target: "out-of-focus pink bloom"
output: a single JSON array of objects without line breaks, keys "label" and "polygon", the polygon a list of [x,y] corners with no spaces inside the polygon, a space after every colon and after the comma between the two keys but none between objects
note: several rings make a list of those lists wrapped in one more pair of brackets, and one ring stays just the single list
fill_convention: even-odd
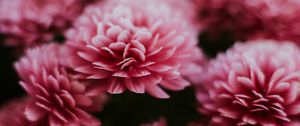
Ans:
[{"label": "out-of-focus pink bloom", "polygon": [[232,48],[225,53],[218,55],[216,59],[211,61],[208,65],[205,76],[202,82],[202,85],[198,85],[197,94],[197,99],[203,104],[199,108],[200,112],[211,116],[211,124],[224,126],[241,125],[282,126],[288,124],[294,124],[299,119],[300,113],[299,109],[300,103],[300,65],[299,48],[292,43],[284,42],[279,42],[271,40],[259,40],[257,41],[249,41],[249,43],[244,44],[238,43]]},{"label": "out-of-focus pink bloom", "polygon": [[202,74],[205,74],[204,71],[205,73],[204,69],[207,64],[207,60],[204,54],[201,50],[200,50],[193,52],[192,56],[194,57],[189,59],[190,60],[182,61],[182,64],[190,64],[186,66],[181,68],[180,72],[184,75],[184,77],[188,79],[192,84],[196,84],[201,83],[202,77],[203,77]]},{"label": "out-of-focus pink bloom", "polygon": [[300,39],[300,34],[299,30],[300,24],[300,15],[298,14],[300,11],[300,2],[297,0],[232,0],[195,0],[198,6],[199,18],[201,26],[206,26],[205,31],[209,31],[213,34],[217,34],[221,31],[228,31],[233,33],[235,38],[238,39],[269,38],[281,40],[291,40],[297,43]]},{"label": "out-of-focus pink bloom", "polygon": [[60,61],[64,58],[61,54],[64,50],[64,48],[58,45],[54,44],[48,44],[43,46],[34,48],[27,51],[26,56],[20,59],[15,65],[17,71],[22,80],[20,83],[21,85],[29,95],[33,97],[32,102],[28,103],[25,109],[25,114],[26,118],[32,122],[34,122],[42,120],[46,120],[50,126],[65,125],[76,125],[95,126],[100,125],[100,122],[85,111],[87,107],[93,106],[94,103],[90,94],[86,93],[86,88],[84,84],[72,78],[73,78],[68,70],[64,67]]},{"label": "out-of-focus pink bloom", "polygon": [[20,98],[10,101],[2,106],[0,110],[0,125],[3,126],[36,126],[43,125],[43,123],[42,122],[36,123],[38,122],[33,123],[27,120],[25,117],[24,113],[25,107],[32,99],[29,97],[23,97],[25,98]]},{"label": "out-of-focus pink bloom", "polygon": [[[30,45],[38,43],[42,43],[52,41],[55,35],[63,33],[65,29],[69,28],[71,25],[71,21],[77,17],[80,13],[82,9],[86,2],[79,0],[0,0],[0,33],[6,36],[5,42],[9,45]],[[92,1],[88,0],[86,1]]]},{"label": "out-of-focus pink bloom", "polygon": [[172,7],[177,10],[184,15],[185,19],[190,20],[192,24],[196,26],[196,22],[195,21],[197,17],[197,10],[196,6],[197,7],[193,2],[193,0],[161,0],[164,1]]},{"label": "out-of-focus pink bloom", "polygon": [[139,126],[167,126],[167,122],[165,118],[161,117],[160,119],[151,123],[148,123],[142,124]]},{"label": "out-of-focus pink bloom", "polygon": [[[161,87],[172,90],[181,90],[190,84],[184,78],[183,73],[187,73],[198,72],[195,70],[185,68],[200,61],[204,57],[196,57],[192,54],[201,53],[197,47],[197,34],[181,14],[163,2],[154,0],[144,0],[136,1],[126,0],[120,1],[111,1],[104,4],[107,6],[101,7],[94,5],[86,8],[85,12],[75,23],[75,28],[68,32],[68,44],[72,49],[70,64],[78,74],[83,78],[97,81],[98,88],[104,88],[110,93],[114,94],[121,93],[128,89],[133,92],[138,93],[148,93],[153,96],[159,98],[167,98],[170,96],[164,92]],[[183,72],[180,70],[187,70]]]}]

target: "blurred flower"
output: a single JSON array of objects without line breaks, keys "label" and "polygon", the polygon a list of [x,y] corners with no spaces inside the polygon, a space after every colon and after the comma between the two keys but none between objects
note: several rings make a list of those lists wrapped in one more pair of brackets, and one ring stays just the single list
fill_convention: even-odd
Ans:
[{"label": "blurred flower", "polygon": [[0,33],[6,36],[5,43],[8,45],[20,45],[24,46],[32,45],[37,43],[41,43],[48,42],[54,39],[54,36],[63,33],[63,31],[71,26],[71,21],[77,17],[80,13],[83,7],[88,0],[84,2],[80,0],[0,0]]},{"label": "blurred flower", "polygon": [[41,125],[42,123],[32,123],[27,120],[24,115],[25,106],[31,101],[31,98],[29,97],[23,97],[25,98],[20,98],[10,101],[2,106],[0,110],[0,125],[3,126],[39,126],[39,124]]},{"label": "blurred flower", "polygon": [[161,117],[159,120],[149,123],[142,124],[139,126],[167,126],[167,122],[165,118]]},{"label": "blurred flower", "polygon": [[300,103],[300,59],[299,54],[300,52],[296,45],[286,42],[280,42],[269,40],[259,40],[257,41],[249,41],[249,43],[244,44],[238,43],[232,48],[225,53],[218,55],[216,59],[211,61],[208,66],[204,79],[202,81],[202,85],[198,85],[197,90],[197,98],[202,105],[199,109],[203,114],[211,115],[211,124],[216,125],[228,126],[237,125],[246,125],[279,126],[296,123],[295,121],[299,120],[300,113],[299,109]]},{"label": "blurred flower", "polygon": [[300,34],[299,30],[300,24],[300,14],[299,16],[300,9],[300,2],[296,0],[245,0],[195,0],[198,6],[199,18],[201,25],[206,27],[202,30],[210,32],[210,34],[214,35],[218,35],[222,32],[231,32],[236,39],[241,40],[259,38],[268,38],[282,40],[289,40],[293,41],[297,43],[300,39]]},{"label": "blurred flower", "polygon": [[[182,13],[179,13],[166,4],[162,2],[154,0],[144,0],[136,1],[126,0],[120,1],[109,1],[104,7],[97,5],[87,7],[85,12],[75,23],[75,28],[68,32],[68,44],[73,50],[69,57],[71,57],[70,64],[75,71],[79,72],[78,75],[85,79],[95,80],[99,88],[104,88],[110,93],[114,94],[121,93],[128,89],[133,92],[138,93],[148,93],[153,96],[159,98],[167,98],[170,96],[164,92],[161,87],[172,90],[181,90],[190,84],[184,77],[183,73],[191,73],[195,70],[185,68],[197,63],[196,61],[201,61],[203,57],[196,57],[192,54],[201,53],[197,47],[197,33],[183,17]],[[183,72],[181,70],[190,70]]]},{"label": "blurred flower", "polygon": [[203,76],[201,75],[205,74],[204,71],[205,73],[204,69],[207,64],[207,60],[204,54],[201,50],[196,50],[198,51],[194,51],[192,55],[194,57],[182,62],[181,60],[182,64],[190,64],[181,68],[180,72],[184,75],[184,77],[188,79],[192,84],[197,84],[201,82]]},{"label": "blurred flower", "polygon": [[183,16],[184,14],[185,19],[190,20],[192,24],[196,26],[196,22],[195,21],[197,17],[197,10],[196,6],[193,2],[193,0],[160,0],[166,2],[166,4],[170,4],[168,5],[174,8],[172,9],[175,9],[179,11],[180,14],[181,12]]},{"label": "blurred flower", "polygon": [[18,61],[15,65],[17,71],[22,80],[20,83],[21,85],[29,95],[33,97],[33,100],[26,107],[24,112],[27,119],[33,122],[42,120],[46,120],[50,126],[63,125],[76,125],[95,126],[100,125],[100,122],[85,111],[85,108],[88,108],[93,105],[92,97],[86,92],[86,88],[84,84],[72,78],[70,72],[64,67],[60,61],[65,58],[60,55],[64,50],[64,48],[58,45],[53,44],[49,44],[43,46],[34,48],[27,51],[26,55]]}]

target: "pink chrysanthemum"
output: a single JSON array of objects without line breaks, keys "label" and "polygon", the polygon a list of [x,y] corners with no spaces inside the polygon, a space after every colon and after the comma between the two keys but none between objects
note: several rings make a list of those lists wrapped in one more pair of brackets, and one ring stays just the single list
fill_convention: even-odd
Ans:
[{"label": "pink chrysanthemum", "polygon": [[213,34],[217,34],[221,31],[229,31],[233,34],[236,39],[263,38],[268,38],[282,40],[291,40],[297,43],[300,39],[299,29],[300,25],[298,22],[300,21],[300,17],[298,13],[300,12],[300,2],[297,0],[194,0],[197,2],[199,15],[199,19],[203,26],[207,26],[204,30],[211,32]]},{"label": "pink chrysanthemum", "polygon": [[[68,43],[73,49],[71,65],[83,78],[96,80],[99,87],[105,89],[112,94],[121,93],[128,89],[133,92],[138,93],[142,93],[146,92],[158,98],[166,98],[170,97],[159,86],[172,90],[180,90],[190,84],[184,79],[181,70],[201,60],[202,57],[195,57],[191,54],[201,53],[197,47],[196,33],[184,19],[181,14],[167,5],[159,1],[153,0],[147,0],[133,1],[122,1],[107,3],[105,7],[93,6],[86,8],[86,12],[81,16],[75,24],[75,28],[68,33],[69,39]],[[190,68],[190,72],[194,72]]]},{"label": "pink chrysanthemum", "polygon": [[300,104],[300,64],[299,49],[295,44],[283,42],[279,43],[271,40],[258,40],[243,44],[237,43],[233,48],[228,50],[225,54],[218,55],[216,59],[211,61],[208,66],[204,80],[197,90],[197,98],[202,104],[199,110],[205,114],[212,115],[211,124],[214,125],[228,126],[237,125],[272,126],[281,126],[296,123],[295,121],[299,120],[300,114],[299,108]]},{"label": "pink chrysanthemum", "polygon": [[65,126],[73,125],[80,126],[78,125],[92,126],[96,126],[100,124],[100,122],[85,111],[87,107],[93,106],[92,96],[91,98],[85,91],[86,90],[84,85],[73,79],[69,71],[61,64],[60,60],[62,60],[60,53],[64,51],[60,45],[50,44],[28,50],[25,57],[21,58],[15,65],[16,70],[17,68],[18,73],[22,80],[20,84],[33,99],[26,107],[24,112],[27,119],[33,122],[44,120],[48,122],[44,125],[56,126],[67,125]]},{"label": "pink chrysanthemum", "polygon": [[[0,33],[5,35],[6,39],[5,40],[6,44],[11,45],[30,45],[38,43],[51,41],[55,35],[60,34],[67,28],[71,26],[71,21],[77,17],[80,13],[83,6],[86,2],[79,0],[0,0]],[[88,0],[86,1],[92,1]]]}]

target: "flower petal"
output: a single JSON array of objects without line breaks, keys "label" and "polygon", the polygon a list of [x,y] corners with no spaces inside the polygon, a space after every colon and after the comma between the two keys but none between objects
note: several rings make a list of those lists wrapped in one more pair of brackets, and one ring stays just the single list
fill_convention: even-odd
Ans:
[{"label": "flower petal", "polygon": [[40,119],[45,115],[45,111],[38,107],[35,103],[36,102],[32,102],[30,103],[26,106],[25,111],[24,113],[27,119],[31,121],[36,121]]},{"label": "flower petal", "polygon": [[170,97],[168,94],[159,87],[156,85],[147,85],[145,89],[146,89],[146,92],[153,96],[157,98],[166,99]]},{"label": "flower petal", "polygon": [[138,93],[144,93],[145,91],[145,85],[142,83],[137,83],[133,81],[133,80],[129,78],[130,79],[124,79],[125,84],[128,89],[133,92]]}]

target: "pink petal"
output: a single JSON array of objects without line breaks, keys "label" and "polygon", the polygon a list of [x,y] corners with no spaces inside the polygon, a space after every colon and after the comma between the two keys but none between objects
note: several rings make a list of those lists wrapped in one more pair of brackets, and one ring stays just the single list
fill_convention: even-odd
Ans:
[{"label": "pink petal", "polygon": [[41,107],[40,108],[45,110],[47,112],[51,112],[52,109],[50,105],[49,107],[47,104],[51,104],[49,101],[46,103],[37,102],[35,103],[37,107]]},{"label": "pink petal", "polygon": [[123,71],[119,71],[115,73],[111,76],[117,77],[128,78],[129,76],[127,72]]},{"label": "pink petal", "polygon": [[233,119],[238,119],[239,117],[239,113],[232,109],[228,108],[220,108],[219,107],[218,112],[220,112],[222,116],[227,117]]},{"label": "pink petal", "polygon": [[176,32],[177,31],[170,31],[167,35],[160,39],[158,43],[162,43],[160,44],[165,43],[166,43],[172,39],[177,37],[175,36]]},{"label": "pink petal", "polygon": [[99,72],[95,74],[88,76],[87,79],[103,79],[107,78],[111,76],[111,73],[106,71],[99,70]]},{"label": "pink petal", "polygon": [[101,125],[101,122],[97,119],[93,117],[84,111],[80,109],[76,109],[75,112],[76,112],[76,116],[77,114],[82,125],[89,126],[97,126]]},{"label": "pink petal", "polygon": [[88,97],[84,95],[74,95],[74,98],[76,102],[76,104],[84,106],[87,106],[92,105],[92,100]]},{"label": "pink petal", "polygon": [[[124,42],[114,42],[116,43],[111,43],[109,46],[109,48],[113,49],[111,50],[115,50],[122,51],[124,48],[125,50],[126,44]],[[95,61],[95,60],[94,59],[94,61]]]},{"label": "pink petal", "polygon": [[99,61],[99,60],[96,62],[91,63],[96,66],[95,68],[109,71],[115,71],[118,69],[114,68],[114,66],[109,63],[105,63],[104,61]]},{"label": "pink petal", "polygon": [[246,122],[247,124],[256,125],[257,123],[256,119],[252,118],[250,115],[247,115],[243,116],[242,120],[243,118],[243,122]]},{"label": "pink petal", "polygon": [[147,57],[150,59],[148,60],[159,62],[163,61],[169,58],[173,55],[174,55],[174,54],[176,50],[175,46],[174,48],[168,49],[166,49],[159,53],[155,55],[152,55],[151,57]]},{"label": "pink petal", "polygon": [[140,50],[136,48],[132,48],[131,47],[130,52],[133,52],[131,53],[141,61],[145,61],[146,57],[144,53]]},{"label": "pink petal", "polygon": [[142,83],[137,83],[135,82],[131,79],[124,79],[125,84],[128,89],[133,92],[138,93],[145,93],[145,85]]},{"label": "pink petal", "polygon": [[143,84],[146,85],[156,85],[162,81],[162,77],[159,75],[151,74],[153,75],[151,75],[144,77],[138,78],[138,82]]},{"label": "pink petal", "polygon": [[117,39],[118,35],[121,33],[122,29],[122,28],[118,26],[114,26],[112,27],[109,29],[108,29],[106,34],[109,38],[113,38]]},{"label": "pink petal", "polygon": [[181,78],[179,78],[177,79],[169,80],[160,82],[161,85],[166,88],[172,90],[176,91],[178,90],[182,90],[191,83],[189,83],[189,82]]},{"label": "pink petal", "polygon": [[59,76],[58,81],[59,83],[61,88],[67,90],[69,90],[71,87],[70,83],[68,79],[69,78],[67,78],[64,76]]},{"label": "pink petal", "polygon": [[150,73],[147,69],[139,68],[134,68],[129,71],[130,76],[135,77],[141,77],[151,75],[151,71]]},{"label": "pink petal", "polygon": [[105,44],[108,44],[112,42],[112,40],[107,37],[103,35],[98,35],[94,37],[93,36],[92,43],[93,45],[98,48],[105,46],[108,46]]},{"label": "pink petal", "polygon": [[54,101],[52,102],[54,102],[60,106],[60,107],[64,107],[64,103],[60,97],[56,94],[53,94],[54,100],[53,98]]},{"label": "pink petal", "polygon": [[270,79],[271,81],[270,80],[268,89],[271,90],[275,85],[276,87],[275,83],[281,78],[283,77],[281,76],[284,76],[285,71],[282,67],[281,69],[279,69],[275,71]]},{"label": "pink petal", "polygon": [[273,93],[278,92],[278,93],[281,92],[288,90],[290,86],[290,84],[286,82],[283,82],[278,84],[270,91],[271,93],[275,92]]},{"label": "pink petal", "polygon": [[54,115],[51,115],[49,118],[49,125],[52,126],[62,126],[63,124],[59,121],[61,120],[57,119]]},{"label": "pink petal", "polygon": [[63,89],[62,94],[60,94],[61,99],[63,100],[66,105],[66,106],[70,106],[74,107],[76,104],[76,102],[73,97],[70,93],[64,90]]},{"label": "pink petal", "polygon": [[118,36],[117,41],[122,42],[128,41],[128,40],[130,37],[130,33],[127,31],[122,31]]},{"label": "pink petal", "polygon": [[300,114],[300,101],[299,101],[295,103],[294,103],[288,107],[287,112],[288,114],[292,115],[296,115]]},{"label": "pink petal", "polygon": [[152,51],[145,56],[148,57],[152,57],[150,56],[159,55],[157,54],[161,53],[164,48],[162,47],[160,47],[158,48],[153,51]]},{"label": "pink petal", "polygon": [[285,103],[288,104],[289,104],[296,100],[298,96],[299,88],[299,83],[293,83],[289,85],[291,86],[289,91],[287,93],[285,97]]},{"label": "pink petal", "polygon": [[49,96],[50,94],[48,93],[50,92],[45,89],[45,88],[38,84],[35,85],[35,86],[37,93],[41,93],[42,95]]},{"label": "pink petal", "polygon": [[36,121],[44,117],[45,113],[45,111],[40,108],[37,106],[36,106],[34,102],[29,103],[26,107],[25,110],[25,111],[24,113],[27,119],[31,121]]},{"label": "pink petal", "polygon": [[47,83],[50,89],[51,91],[51,89],[55,91],[59,90],[60,86],[58,81],[57,80],[57,79],[50,75],[48,77],[48,83]]},{"label": "pink petal", "polygon": [[131,47],[131,44],[127,44],[125,48],[123,53],[123,57],[124,59],[128,56],[130,47]]},{"label": "pink petal", "polygon": [[112,94],[119,94],[124,92],[125,90],[125,86],[120,83],[119,80],[115,79],[112,79],[110,83],[109,84],[107,91]]},{"label": "pink petal", "polygon": [[108,86],[108,82],[107,81],[109,80],[103,80],[97,83],[101,83],[100,85],[98,84],[94,84],[90,86],[89,85],[89,89],[86,91],[85,95],[89,97],[98,96],[102,94],[106,91]]},{"label": "pink petal", "polygon": [[95,61],[99,58],[93,55],[88,54],[84,52],[78,52],[77,55],[82,58],[86,60],[87,61],[91,61],[89,62]]},{"label": "pink petal", "polygon": [[94,73],[98,73],[96,72],[98,71],[90,66],[81,66],[76,68],[75,67],[75,71],[88,74]]},{"label": "pink petal", "polygon": [[22,81],[20,81],[20,84],[24,89],[27,93],[33,96],[36,94],[36,93],[33,87],[27,83],[26,83]]},{"label": "pink petal", "polygon": [[114,57],[115,58],[119,58],[119,55],[110,49],[111,48],[105,47],[101,47],[102,50],[109,54],[109,55]]},{"label": "pink petal", "polygon": [[[98,48],[94,46],[89,44],[90,45],[86,45],[86,47],[89,51],[90,54],[99,53],[101,53],[99,49]],[[97,59],[98,59],[98,58],[97,57]]]},{"label": "pink petal", "polygon": [[[58,120],[64,123],[66,123],[70,121],[71,120],[68,120],[65,116],[63,112],[57,110],[53,110],[51,114],[55,116]],[[50,115],[50,117],[51,117],[51,116]]]},{"label": "pink petal", "polygon": [[84,92],[86,88],[85,87],[83,84],[75,81],[73,83],[72,81],[71,87],[72,85],[71,90],[72,92],[76,93],[80,93]]},{"label": "pink petal", "polygon": [[139,42],[140,41],[133,40],[131,43],[133,48],[138,48],[136,49],[141,50],[142,53],[146,53],[146,49],[144,45]]},{"label": "pink petal", "polygon": [[146,89],[146,92],[155,97],[158,98],[166,99],[170,97],[170,96],[159,87],[156,85],[147,85],[145,89]]},{"label": "pink petal", "polygon": [[[151,40],[152,34],[150,32],[142,30],[139,31],[135,34],[133,38],[136,38],[133,40],[136,40],[140,42],[147,42],[147,41]],[[144,44],[146,43],[142,43]]]},{"label": "pink petal", "polygon": [[127,67],[128,67],[137,62],[135,59],[130,59],[130,60],[126,62],[123,64],[122,63],[121,70],[122,70],[126,68]]},{"label": "pink petal", "polygon": [[238,77],[237,79],[237,83],[238,82],[242,84],[246,87],[250,89],[254,89],[255,87],[255,85],[253,81],[246,77]]},{"label": "pink petal", "polygon": [[149,70],[157,72],[163,72],[168,71],[172,69],[174,69],[174,67],[167,65],[158,64],[156,65],[152,65],[147,67]]}]

